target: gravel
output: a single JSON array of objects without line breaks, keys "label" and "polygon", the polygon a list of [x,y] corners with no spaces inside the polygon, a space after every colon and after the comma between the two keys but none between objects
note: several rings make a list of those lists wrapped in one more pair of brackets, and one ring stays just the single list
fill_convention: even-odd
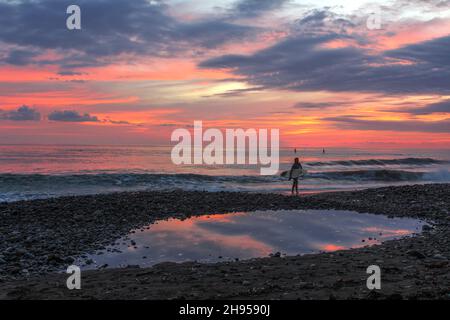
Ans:
[{"label": "gravel", "polygon": [[[450,299],[450,184],[432,184],[397,187],[389,187],[350,192],[330,193],[298,197],[283,196],[278,194],[183,192],[139,192],[49,199],[0,204],[0,298],[5,299],[95,299],[172,299],[176,298],[205,299],[251,298],[268,299]],[[265,209],[332,209],[357,211],[363,213],[383,214],[394,217],[414,217],[428,221],[433,227],[425,227],[421,235],[388,242],[378,246],[320,254],[288,257],[276,255],[266,258],[211,264],[185,263],[181,264],[165,263],[146,269],[134,267],[83,272],[83,290],[69,291],[65,286],[66,275],[57,273],[72,263],[75,257],[100,250],[132,230],[161,219],[176,218],[181,219],[196,215],[259,210]],[[369,291],[365,284],[367,278],[366,269],[370,264],[379,264],[382,270],[382,291]]]}]

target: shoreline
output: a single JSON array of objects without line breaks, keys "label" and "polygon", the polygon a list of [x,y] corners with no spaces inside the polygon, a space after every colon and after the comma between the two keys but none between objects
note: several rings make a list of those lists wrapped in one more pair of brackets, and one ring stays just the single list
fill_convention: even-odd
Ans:
[{"label": "shoreline", "polygon": [[[396,298],[419,299],[450,299],[450,188],[450,184],[430,184],[314,194],[298,198],[276,194],[258,194],[234,192],[134,192],[25,201],[0,204],[0,238],[0,299],[183,299],[233,299],[237,298],[260,299],[333,299]],[[162,219],[245,211],[283,209],[337,209],[392,216],[420,218],[435,223],[434,228],[414,237],[388,241],[379,246],[300,256],[274,257],[210,264],[188,262],[180,264],[164,263],[148,268],[132,268],[82,271],[82,291],[69,291],[65,286],[66,274],[55,274],[54,272],[70,265],[75,256],[102,248],[132,230]],[[382,270],[382,291],[370,291],[365,287],[366,269],[371,264],[379,264]]]}]

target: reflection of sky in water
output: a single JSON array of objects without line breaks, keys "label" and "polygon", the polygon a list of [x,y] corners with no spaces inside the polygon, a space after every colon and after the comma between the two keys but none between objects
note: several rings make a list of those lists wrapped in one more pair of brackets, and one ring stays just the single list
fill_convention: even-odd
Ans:
[{"label": "reflection of sky in water", "polygon": [[166,261],[179,262],[187,261],[214,262],[228,260],[263,257],[276,252],[289,255],[293,255],[360,247],[367,245],[379,244],[383,241],[397,238],[419,232],[424,223],[416,219],[402,218],[391,219],[383,215],[360,214],[347,211],[321,210],[297,210],[295,211],[262,211],[251,213],[239,213],[203,216],[184,220],[173,219],[166,221],[160,221],[148,227],[140,229],[117,241],[115,246],[110,246],[99,254],[86,256],[95,262],[86,268],[100,266],[106,264],[110,267],[119,267],[129,265],[147,266]]}]

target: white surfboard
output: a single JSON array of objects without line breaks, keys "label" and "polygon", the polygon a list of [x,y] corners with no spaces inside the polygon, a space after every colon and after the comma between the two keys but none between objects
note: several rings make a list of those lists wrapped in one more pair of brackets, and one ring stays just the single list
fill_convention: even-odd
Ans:
[{"label": "white surfboard", "polygon": [[[307,170],[305,169],[301,169],[298,171],[300,171],[298,175],[299,178],[303,178],[307,173]],[[290,172],[290,170],[286,171],[283,171],[280,175],[280,176],[285,178],[289,178]]]}]

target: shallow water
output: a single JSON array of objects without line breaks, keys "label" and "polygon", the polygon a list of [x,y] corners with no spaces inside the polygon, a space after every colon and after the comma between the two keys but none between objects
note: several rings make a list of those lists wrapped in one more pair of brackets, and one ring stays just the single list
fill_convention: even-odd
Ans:
[{"label": "shallow water", "polygon": [[[291,210],[289,211],[260,211],[249,213],[237,213],[202,216],[183,220],[173,219],[161,221],[141,229],[132,231],[129,235],[116,241],[116,245],[108,247],[104,250],[78,259],[77,263],[87,269],[101,267],[124,267],[128,265],[150,266],[162,262],[182,262],[187,261],[214,262],[263,257],[278,252],[284,255],[294,255],[346,249],[378,244],[384,241],[412,235],[420,232],[426,223],[417,219],[405,218],[389,218],[383,215],[363,214],[347,211],[323,210]],[[94,262],[87,265],[89,258]]]}]

